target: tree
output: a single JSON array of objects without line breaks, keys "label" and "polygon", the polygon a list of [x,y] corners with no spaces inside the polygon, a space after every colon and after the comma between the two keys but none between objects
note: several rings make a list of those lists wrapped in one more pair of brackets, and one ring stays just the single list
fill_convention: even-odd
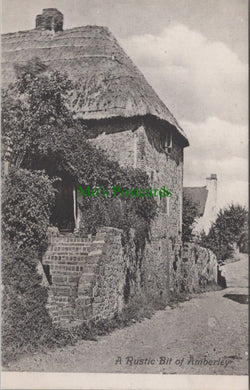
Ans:
[{"label": "tree", "polygon": [[191,241],[192,237],[193,224],[197,215],[197,205],[193,202],[184,194],[183,197],[183,211],[182,232],[182,238],[183,242],[187,242]]},{"label": "tree", "polygon": [[[68,78],[66,74],[62,74],[58,71],[46,72],[44,74],[45,69],[28,64],[26,67],[18,68],[17,81],[2,92],[2,130],[3,158],[9,160],[12,166],[20,167],[27,154],[34,154],[46,150],[48,143],[57,143],[58,133],[77,125],[73,118],[73,112],[67,107],[67,101],[73,87],[72,83]],[[10,151],[8,158],[6,155],[8,151]]]},{"label": "tree", "polygon": [[247,227],[248,227],[248,213],[245,207],[238,205],[231,204],[229,207],[220,210],[214,223],[211,227],[208,235],[203,234],[200,240],[201,245],[211,249],[216,255],[219,260],[224,260],[232,256],[234,251],[234,247],[235,243],[240,249],[245,244]]}]

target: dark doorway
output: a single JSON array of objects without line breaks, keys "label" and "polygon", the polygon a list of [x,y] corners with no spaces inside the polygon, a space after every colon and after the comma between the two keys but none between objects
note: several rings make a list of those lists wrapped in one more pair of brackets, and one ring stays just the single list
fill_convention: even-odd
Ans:
[{"label": "dark doorway", "polygon": [[225,277],[222,274],[221,268],[220,270],[218,265],[217,267],[217,281],[218,285],[222,287],[222,289],[223,289],[227,288],[227,285]]},{"label": "dark doorway", "polygon": [[57,193],[56,194],[55,206],[52,215],[51,219],[51,223],[58,228],[60,232],[73,232],[75,227],[74,212],[74,203],[73,192],[74,186],[73,182],[71,178],[64,178],[56,184]]}]

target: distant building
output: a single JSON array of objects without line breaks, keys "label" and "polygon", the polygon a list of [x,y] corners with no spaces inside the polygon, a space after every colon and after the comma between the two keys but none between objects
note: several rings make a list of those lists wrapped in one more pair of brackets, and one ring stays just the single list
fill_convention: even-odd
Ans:
[{"label": "distant building", "polygon": [[206,186],[200,187],[184,187],[183,191],[185,196],[196,206],[197,210],[197,214],[195,222],[193,231],[194,235],[198,235],[204,230],[206,234],[208,233],[212,223],[216,220],[217,212],[217,174],[211,174],[211,176],[206,179]]}]

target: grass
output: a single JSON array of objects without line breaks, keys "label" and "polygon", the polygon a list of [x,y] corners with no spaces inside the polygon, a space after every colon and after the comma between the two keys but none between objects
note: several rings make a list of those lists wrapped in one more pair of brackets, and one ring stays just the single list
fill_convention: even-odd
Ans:
[{"label": "grass", "polygon": [[29,346],[8,346],[8,348],[3,351],[2,358],[3,365],[7,368],[9,362],[16,360],[25,354],[32,354],[40,352],[45,352],[49,349],[62,348],[68,345],[74,345],[81,340],[91,340],[96,341],[98,336],[106,335],[117,329],[121,329],[143,320],[152,318],[155,312],[159,310],[164,310],[168,306],[174,308],[181,302],[189,300],[199,293],[221,289],[218,285],[212,284],[205,287],[201,287],[200,290],[195,293],[184,293],[167,298],[166,295],[156,296],[149,294],[138,294],[133,296],[120,313],[116,313],[113,318],[85,323],[77,326],[66,328],[60,328],[52,327],[51,332],[41,337],[39,346],[38,344]]}]

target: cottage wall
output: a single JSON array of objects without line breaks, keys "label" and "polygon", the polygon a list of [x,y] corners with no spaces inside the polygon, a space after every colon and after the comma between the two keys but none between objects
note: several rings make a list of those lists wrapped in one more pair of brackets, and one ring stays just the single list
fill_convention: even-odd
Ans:
[{"label": "cottage wall", "polygon": [[[151,226],[150,240],[147,242],[139,262],[136,256],[132,230],[130,239],[124,248],[121,242],[121,230],[105,227],[99,228],[96,236],[76,239],[76,243],[74,237],[65,239],[72,243],[65,242],[63,237],[55,238],[44,258],[44,264],[49,264],[52,277],[52,285],[50,289],[50,311],[54,320],[63,323],[81,320],[97,320],[110,318],[122,309],[128,300],[130,295],[141,290],[155,296],[164,296],[169,297],[187,291],[198,291],[200,287],[210,283],[217,282],[217,261],[215,256],[208,250],[193,244],[186,245],[182,249],[182,200],[183,178],[183,149],[178,139],[173,135],[172,148],[166,152],[162,144],[163,132],[169,132],[171,128],[164,128],[161,122],[156,120],[146,121],[138,120],[120,121],[120,127],[114,122],[107,122],[102,126],[93,126],[88,134],[92,134],[91,142],[106,152],[110,159],[116,160],[124,167],[130,166],[140,168],[148,173],[151,188],[160,190],[164,186],[172,192],[172,197],[155,197],[159,206],[159,211]],[[67,250],[71,253],[70,258],[67,254]],[[136,275],[135,279],[130,275]]]},{"label": "cottage wall", "polygon": [[155,198],[159,206],[159,214],[155,219],[152,226],[150,241],[146,246],[141,271],[141,282],[144,287],[152,292],[157,294],[168,293],[169,289],[178,290],[179,286],[178,282],[179,262],[181,255],[182,208],[183,164],[183,149],[180,145],[177,139],[173,137],[172,151],[167,155],[161,144],[162,131],[169,132],[170,128],[163,128],[161,122],[156,120],[137,123],[137,127],[132,120],[129,127],[126,122],[126,128],[118,131],[115,125],[105,129],[108,132],[100,133],[90,141],[107,152],[111,159],[118,160],[121,166],[128,166],[140,168],[146,171],[150,179],[151,185],[153,189],[161,189],[164,185],[166,189],[172,189],[172,198],[160,198],[159,195]]}]

